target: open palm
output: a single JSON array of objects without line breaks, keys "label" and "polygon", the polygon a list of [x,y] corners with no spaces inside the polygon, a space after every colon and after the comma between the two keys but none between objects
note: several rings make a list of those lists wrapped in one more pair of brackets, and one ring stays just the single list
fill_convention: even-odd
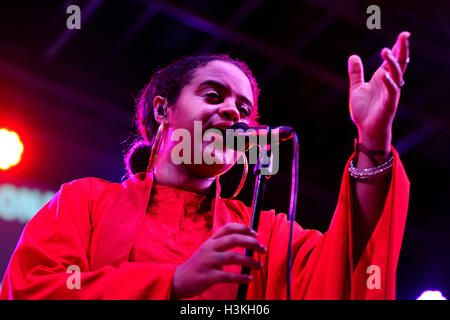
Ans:
[{"label": "open palm", "polygon": [[391,50],[385,48],[381,51],[381,55],[384,61],[380,67],[375,72],[369,82],[364,82],[364,72],[362,62],[359,56],[353,54],[348,60],[348,68],[350,84],[350,92],[349,105],[351,117],[358,129],[359,136],[367,138],[373,141],[383,141],[391,136],[392,123],[394,119],[400,96],[400,89],[403,84],[403,74],[407,67],[409,56],[409,32],[402,32],[399,35],[395,44]]}]

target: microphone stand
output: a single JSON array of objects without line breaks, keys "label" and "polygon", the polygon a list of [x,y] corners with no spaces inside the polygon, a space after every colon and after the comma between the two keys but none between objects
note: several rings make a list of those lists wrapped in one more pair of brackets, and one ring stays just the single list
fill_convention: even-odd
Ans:
[{"label": "microphone stand", "polygon": [[[266,183],[270,176],[266,174],[264,176],[262,173],[263,169],[267,172],[272,166],[272,162],[273,158],[272,154],[270,150],[270,145],[267,145],[268,148],[265,151],[261,152],[254,169],[254,173],[256,177],[252,203],[252,209],[251,230],[257,231],[258,227],[262,204],[263,199],[265,191]],[[247,283],[241,283],[238,288],[237,300],[245,300],[247,295],[248,285]],[[245,249],[245,256],[253,257],[254,250],[249,249]],[[250,275],[250,268],[246,267],[242,267],[241,274]],[[270,127],[267,127],[269,137],[271,136],[271,132]]]},{"label": "microphone stand", "polygon": [[[299,141],[298,136],[293,128],[284,126],[278,128],[283,129],[284,133],[281,142],[291,138],[293,139],[292,178],[290,204],[288,219],[290,222],[290,227],[288,244],[287,263],[286,296],[289,301],[291,298],[291,281],[292,253],[292,246],[293,228],[296,217],[296,211],[298,194],[299,170]],[[271,152],[271,144],[266,144],[264,152],[261,152],[254,170],[256,177],[255,185],[252,204],[252,212],[251,229],[256,231],[258,227],[261,210],[262,202],[264,195],[267,180],[274,175],[273,164],[273,152]],[[239,285],[238,289],[237,300],[245,300],[247,295],[248,286],[247,282]],[[242,267],[241,274],[250,275],[250,268],[246,267]],[[246,256],[253,257],[253,250],[247,249],[245,251]],[[267,132],[269,137],[271,137],[271,129],[267,125]]]}]

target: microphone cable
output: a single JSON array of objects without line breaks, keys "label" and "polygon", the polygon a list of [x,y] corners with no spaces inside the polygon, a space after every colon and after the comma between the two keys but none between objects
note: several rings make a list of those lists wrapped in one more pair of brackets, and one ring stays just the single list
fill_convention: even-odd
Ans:
[{"label": "microphone cable", "polygon": [[290,228],[288,245],[287,252],[287,276],[286,280],[287,286],[286,285],[287,291],[287,300],[291,300],[291,279],[292,257],[292,242],[293,230],[294,222],[296,218],[296,213],[298,194],[299,166],[299,141],[297,133],[292,129],[293,148],[292,171],[291,187],[290,204],[289,212]]}]

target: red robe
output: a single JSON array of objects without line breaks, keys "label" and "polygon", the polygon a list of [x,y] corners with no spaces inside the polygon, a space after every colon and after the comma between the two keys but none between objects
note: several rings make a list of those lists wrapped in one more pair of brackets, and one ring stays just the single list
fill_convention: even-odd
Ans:
[{"label": "red robe", "polygon": [[[0,294],[0,299],[170,299],[173,275],[177,265],[169,263],[141,262],[130,262],[130,255],[140,227],[143,223],[152,187],[152,177],[141,172],[121,184],[109,182],[94,178],[86,178],[63,184],[59,191],[26,225],[5,273]],[[409,194],[409,182],[397,152],[393,149],[394,161],[391,181],[383,211],[359,260],[353,262],[352,207],[351,177],[348,172],[350,158],[345,168],[337,206],[329,230],[323,234],[314,230],[307,230],[295,223],[293,239],[292,299],[395,299],[396,270],[405,226]],[[259,239],[268,249],[266,254],[257,256],[264,264],[262,271],[254,272],[248,291],[247,299],[286,299],[286,252],[289,233],[289,224],[285,214],[277,214],[273,211],[262,211],[258,232]],[[217,183],[216,196],[212,201],[213,219],[212,234],[229,221],[250,225],[251,209],[239,201],[220,198],[220,187]],[[194,299],[235,299],[238,286],[234,284],[216,284]],[[68,289],[67,280],[74,274],[66,272],[69,265],[77,265],[81,271],[81,288]],[[371,266],[378,266],[379,286],[374,284]],[[223,269],[239,273],[240,266],[227,266]],[[236,252],[244,253],[244,249],[235,249]]]}]

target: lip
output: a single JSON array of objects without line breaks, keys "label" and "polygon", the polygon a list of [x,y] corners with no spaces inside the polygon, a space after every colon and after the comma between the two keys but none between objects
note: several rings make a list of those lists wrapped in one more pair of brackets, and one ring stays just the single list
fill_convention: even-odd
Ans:
[{"label": "lip", "polygon": [[225,145],[225,140],[227,136],[226,129],[229,129],[233,124],[233,122],[218,122],[208,127],[205,131],[209,130],[210,129],[215,129],[220,131],[220,134],[218,134],[211,132],[210,134],[216,138],[214,139],[216,139],[221,142]]},{"label": "lip", "polygon": [[225,130],[230,128],[233,124],[232,122],[221,122],[217,123],[211,126],[210,128],[213,128],[221,130]]}]

